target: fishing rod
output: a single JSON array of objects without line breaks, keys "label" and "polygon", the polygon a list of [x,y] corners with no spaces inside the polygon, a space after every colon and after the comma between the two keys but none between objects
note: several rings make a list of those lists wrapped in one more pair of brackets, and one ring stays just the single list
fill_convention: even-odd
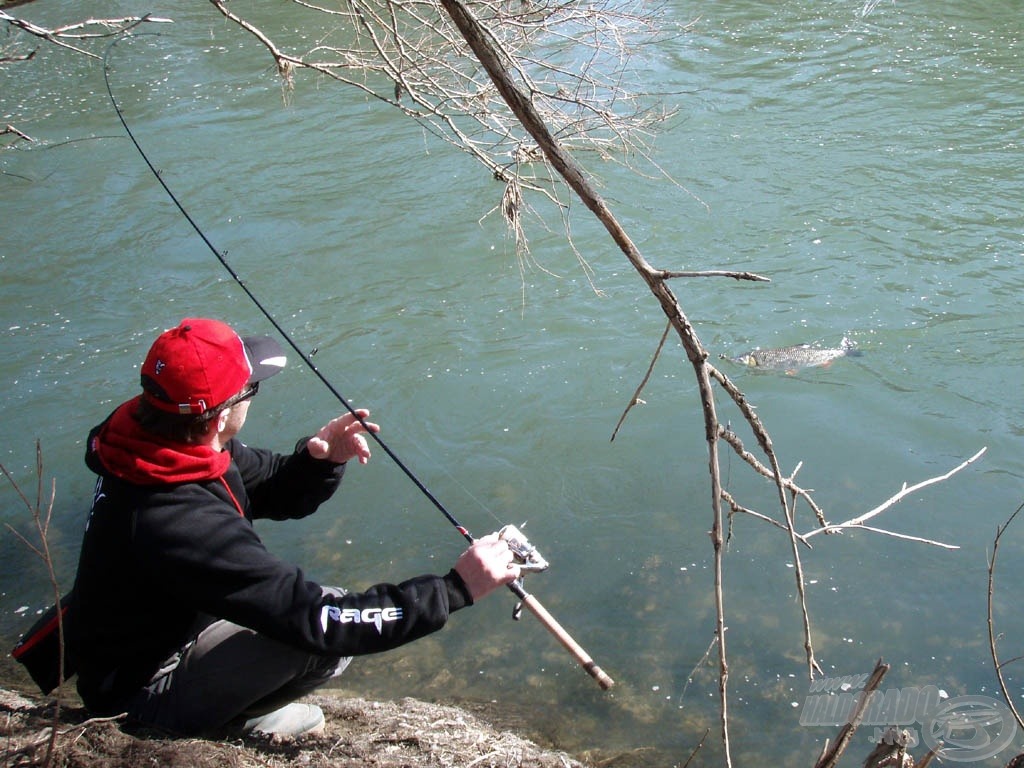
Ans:
[{"label": "fishing rod", "polygon": [[[361,425],[376,443],[459,533],[471,544],[476,540],[471,534],[426,486],[377,433],[371,430],[364,419],[281,325],[229,263],[224,253],[217,249],[167,184],[159,170],[155,167],[130,128],[113,92],[109,77],[109,53],[122,38],[116,38],[106,49],[103,59],[103,73],[106,89],[113,108],[128,137],[164,191],[230,276],[290,347],[328,390]],[[526,607],[577,661],[584,670],[606,691],[614,685],[614,680],[601,669],[585,651],[533,595],[524,590],[522,574],[519,579],[507,585],[519,601],[513,613],[515,619],[519,618],[522,607]],[[521,569],[521,574],[544,571],[549,564],[516,526],[506,525],[499,532],[499,537],[506,541]]]}]

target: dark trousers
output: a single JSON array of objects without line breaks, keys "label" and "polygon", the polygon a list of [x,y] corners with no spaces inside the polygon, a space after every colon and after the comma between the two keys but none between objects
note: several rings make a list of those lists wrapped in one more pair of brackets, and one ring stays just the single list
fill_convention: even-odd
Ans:
[{"label": "dark trousers", "polygon": [[237,720],[265,714],[299,698],[340,674],[348,665],[350,657],[327,657],[307,653],[230,622],[219,620],[211,624],[164,666],[135,698],[128,712],[130,721],[184,735],[196,735],[215,732]]}]

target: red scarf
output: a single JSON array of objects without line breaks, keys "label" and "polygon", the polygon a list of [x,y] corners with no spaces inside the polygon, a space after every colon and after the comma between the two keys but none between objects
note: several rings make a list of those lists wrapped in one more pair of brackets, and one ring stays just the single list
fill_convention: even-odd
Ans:
[{"label": "red scarf", "polygon": [[186,444],[164,440],[142,429],[134,417],[139,397],[120,405],[95,436],[89,448],[111,474],[125,481],[141,485],[170,484],[211,480],[222,477],[230,465],[231,455],[226,451],[215,451],[207,445]]}]

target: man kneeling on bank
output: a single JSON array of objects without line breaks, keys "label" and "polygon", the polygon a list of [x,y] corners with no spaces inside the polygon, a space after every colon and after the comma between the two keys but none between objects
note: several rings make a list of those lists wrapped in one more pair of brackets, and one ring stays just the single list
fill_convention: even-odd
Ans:
[{"label": "man kneeling on bank", "polygon": [[358,594],[308,581],[301,569],[270,554],[253,528],[255,518],[299,519],[310,515],[339,488],[347,461],[371,458],[364,432],[380,430],[364,409],[332,419],[288,456],[248,446],[236,439],[259,384],[285,365],[281,348],[271,337],[241,338],[225,323],[207,319],[187,319],[155,340],[142,366],[142,393],[120,406],[88,436],[86,464],[99,475],[81,551],[67,634],[83,703],[94,715],[107,716],[127,712],[131,721],[184,735],[214,734],[227,729],[290,736],[321,731],[325,720],[319,707],[295,701],[343,671],[352,656],[390,650],[442,628],[450,614],[519,577],[519,569],[506,543],[493,534],[471,544],[445,576],[422,575],[396,585],[380,584]]}]

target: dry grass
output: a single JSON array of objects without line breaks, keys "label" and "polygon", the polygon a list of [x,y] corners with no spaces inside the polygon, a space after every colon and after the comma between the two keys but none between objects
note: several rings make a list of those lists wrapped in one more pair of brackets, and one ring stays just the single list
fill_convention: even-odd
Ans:
[{"label": "dry grass", "polygon": [[[391,703],[333,696],[312,697],[325,711],[328,726],[322,736],[279,742],[250,737],[232,740],[176,739],[150,733],[128,732],[118,720],[89,719],[81,706],[66,705],[61,708],[57,745],[52,765],[73,768],[136,768],[140,766],[163,766],[170,768],[275,768],[306,766],[313,768],[371,766],[382,768],[583,768],[587,765],[564,753],[545,749],[515,734],[497,730],[466,710],[409,699]],[[42,765],[54,712],[52,699],[38,700],[8,689],[0,689],[0,722],[4,731],[3,766]]]}]

